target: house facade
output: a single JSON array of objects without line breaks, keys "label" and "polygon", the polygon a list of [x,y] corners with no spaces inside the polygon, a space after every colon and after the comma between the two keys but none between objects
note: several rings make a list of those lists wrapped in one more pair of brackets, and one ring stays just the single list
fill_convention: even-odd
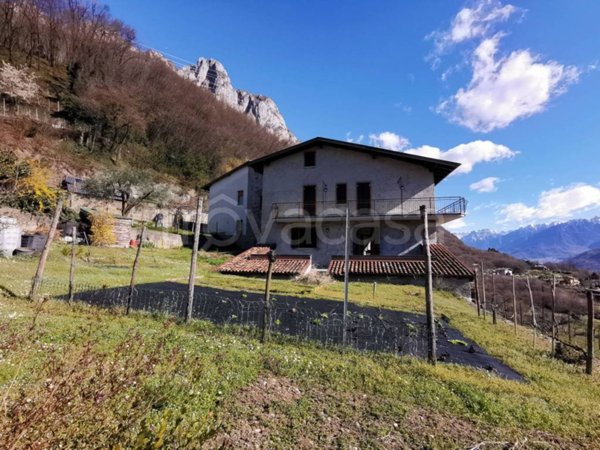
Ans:
[{"label": "house facade", "polygon": [[403,257],[421,253],[422,227],[420,208],[424,204],[429,212],[429,229],[431,242],[437,242],[437,226],[465,215],[466,203],[462,197],[435,197],[435,186],[458,167],[456,163],[323,138],[316,138],[255,160],[248,162],[206,185],[209,192],[208,230],[218,241],[228,245],[234,244],[247,248],[257,245],[274,247],[279,255],[309,256],[314,267],[327,267],[334,256],[344,255],[346,214],[349,219],[350,254],[354,256],[396,256]]}]

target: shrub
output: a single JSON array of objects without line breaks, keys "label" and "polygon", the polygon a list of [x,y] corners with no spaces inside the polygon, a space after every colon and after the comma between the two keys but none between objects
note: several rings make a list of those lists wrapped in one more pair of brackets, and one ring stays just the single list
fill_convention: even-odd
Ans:
[{"label": "shrub", "polygon": [[16,181],[16,198],[14,202],[19,209],[34,213],[47,213],[51,211],[56,204],[58,195],[58,190],[54,188],[50,187],[51,174],[49,170],[41,165],[38,161],[29,160],[23,163],[26,167],[26,175]]},{"label": "shrub", "polygon": [[116,237],[114,231],[114,218],[108,213],[97,212],[91,215],[91,223],[92,245],[97,246],[107,246],[116,244]]},{"label": "shrub", "polygon": [[56,203],[58,192],[49,186],[51,177],[50,171],[34,160],[19,160],[12,151],[1,150],[0,155],[0,202],[32,213],[46,213],[51,211]]}]

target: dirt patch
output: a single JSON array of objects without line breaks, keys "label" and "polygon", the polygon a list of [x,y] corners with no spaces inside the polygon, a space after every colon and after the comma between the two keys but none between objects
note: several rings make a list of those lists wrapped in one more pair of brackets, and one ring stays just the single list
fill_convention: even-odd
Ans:
[{"label": "dirt patch", "polygon": [[299,388],[288,378],[263,375],[254,383],[235,395],[235,400],[223,417],[225,424],[220,432],[204,444],[202,448],[211,449],[215,448],[232,449],[248,449],[265,448],[269,440],[270,424],[281,420],[280,414],[275,411],[276,403],[289,404],[301,398],[302,394]]},{"label": "dirt patch", "polygon": [[242,391],[238,397],[239,401],[247,405],[268,407],[272,402],[281,402],[288,403],[298,400],[302,395],[300,389],[289,379],[285,377],[266,376],[262,376],[252,385]]},{"label": "dirt patch", "polygon": [[236,394],[234,399],[225,406],[221,419],[222,426],[221,431],[204,444],[204,448],[247,449],[280,448],[312,449],[317,448],[404,448],[406,443],[399,429],[398,422],[375,413],[377,400],[362,393],[338,393],[320,386],[300,388],[288,378],[268,375],[261,377],[252,385]]},{"label": "dirt patch", "polygon": [[503,430],[420,407],[397,411],[385,398],[357,392],[340,392],[318,385],[299,385],[288,378],[265,374],[254,383],[241,391],[225,404],[220,419],[222,424],[219,432],[204,444],[203,448],[243,449],[290,448],[300,449],[329,448],[433,449],[442,448],[478,448],[488,450],[511,448],[528,449],[581,449],[590,447],[546,433]]},{"label": "dirt patch", "polygon": [[587,445],[561,438],[551,434],[538,431],[524,432],[516,430],[512,433],[489,426],[478,424],[472,421],[445,415],[439,412],[422,408],[415,408],[407,414],[401,425],[409,442],[411,447],[416,446],[420,448],[424,445],[433,444],[433,448],[441,447],[456,448],[476,448],[480,450],[527,449],[578,449],[593,448]]}]

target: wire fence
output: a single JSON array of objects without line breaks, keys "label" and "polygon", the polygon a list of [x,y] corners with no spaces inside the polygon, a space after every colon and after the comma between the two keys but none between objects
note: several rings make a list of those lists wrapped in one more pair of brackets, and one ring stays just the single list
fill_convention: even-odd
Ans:
[{"label": "wire fence", "polygon": [[[561,289],[557,284],[553,302],[552,281],[535,279],[530,280],[532,288],[531,294],[527,287],[527,279],[523,277],[516,277],[514,291],[512,285],[513,281],[512,276],[494,275],[485,274],[485,303],[480,273],[478,294],[482,314],[484,314],[492,321],[495,315],[497,320],[507,320],[512,322],[516,320],[517,324],[530,327],[539,337],[553,338],[557,344],[556,352],[564,352],[566,347],[572,353],[571,358],[581,360],[585,359],[587,342],[586,328],[587,324],[587,315],[585,291],[577,288]],[[597,348],[600,349],[600,322],[596,320],[594,326],[594,336],[597,341]]]},{"label": "wire fence", "polygon": [[[427,353],[427,331],[422,317],[405,313],[401,318],[362,309],[355,311],[349,310],[346,323],[347,335],[346,345],[357,350],[382,351],[400,355],[425,357]],[[306,306],[308,302],[301,299],[281,298],[273,296],[268,326],[271,333],[305,340],[315,341],[327,346],[339,346],[343,344],[343,316],[341,303],[323,301],[320,308]],[[192,318],[207,320],[220,325],[231,325],[246,329],[258,335],[262,329],[264,317],[264,302],[255,294],[249,295],[241,292],[236,294],[196,286]],[[131,301],[131,310],[177,317],[185,317],[188,296],[186,286],[179,288],[159,288],[140,285],[133,290]],[[111,288],[77,283],[73,288],[73,301],[108,309],[121,309],[126,307],[129,296],[129,286]],[[62,300],[68,300],[68,284],[60,280],[44,280],[40,294]]]}]

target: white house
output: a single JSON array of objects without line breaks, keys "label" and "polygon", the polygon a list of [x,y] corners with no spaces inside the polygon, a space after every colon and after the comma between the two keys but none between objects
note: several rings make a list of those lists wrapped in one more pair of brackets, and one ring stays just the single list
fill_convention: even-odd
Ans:
[{"label": "white house", "polygon": [[333,257],[344,254],[345,216],[349,215],[351,246],[351,255],[358,257],[408,257],[421,254],[422,224],[419,209],[424,204],[429,212],[430,241],[436,244],[437,226],[464,216],[467,202],[461,197],[435,197],[435,186],[458,167],[457,163],[318,137],[246,163],[214,180],[205,186],[209,193],[208,230],[215,238],[216,242],[248,248],[257,245],[274,247],[279,255],[310,256],[315,267],[327,267]]}]

